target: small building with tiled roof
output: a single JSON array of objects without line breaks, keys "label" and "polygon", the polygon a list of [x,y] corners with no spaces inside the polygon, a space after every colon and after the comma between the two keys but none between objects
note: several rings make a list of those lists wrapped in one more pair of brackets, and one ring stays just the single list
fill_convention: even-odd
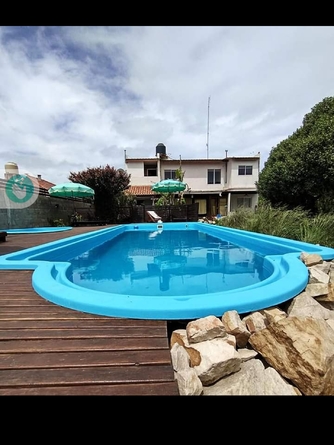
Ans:
[{"label": "small building with tiled roof", "polygon": [[44,179],[42,179],[41,175],[37,175],[37,177],[32,176],[29,174],[27,174],[28,177],[38,181],[39,186],[40,188],[40,193],[46,192],[47,194],[48,192],[48,190],[55,185],[55,184],[51,182]]},{"label": "small building with tiled roof", "polygon": [[[37,187],[37,182],[39,186],[39,194],[48,194],[48,190],[56,184],[41,178],[41,175],[37,175],[37,177],[30,175],[32,174],[25,173],[24,175],[31,179],[34,183],[34,187]],[[4,179],[0,178],[0,188],[5,188],[7,183],[8,179],[15,175],[19,175],[19,168],[17,163],[10,161],[5,164],[5,170]]]}]

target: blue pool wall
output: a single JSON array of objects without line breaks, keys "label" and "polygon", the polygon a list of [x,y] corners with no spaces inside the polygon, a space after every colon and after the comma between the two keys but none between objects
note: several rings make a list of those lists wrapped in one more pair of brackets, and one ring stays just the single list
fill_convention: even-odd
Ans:
[{"label": "blue pool wall", "polygon": [[34,289],[44,298],[59,305],[89,313],[119,317],[175,320],[180,319],[194,319],[209,315],[221,316],[225,311],[233,309],[245,313],[277,305],[297,295],[304,290],[308,282],[308,270],[299,257],[302,252],[319,254],[324,260],[334,259],[334,249],[330,248],[268,235],[200,223],[181,223],[164,223],[162,230],[197,230],[247,248],[264,256],[265,267],[273,272],[270,277],[262,282],[241,289],[198,296],[156,297],[124,296],[94,291],[80,287],[68,280],[67,275],[70,265],[69,260],[129,230],[141,230],[151,232],[162,228],[159,224],[146,223],[121,225],[71,237],[31,248],[11,254],[0,256],[0,269],[35,269],[32,281]]}]

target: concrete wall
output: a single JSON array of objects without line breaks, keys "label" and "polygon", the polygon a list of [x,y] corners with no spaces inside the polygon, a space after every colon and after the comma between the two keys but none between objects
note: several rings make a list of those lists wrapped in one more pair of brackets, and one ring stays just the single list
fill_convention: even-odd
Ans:
[{"label": "concrete wall", "polygon": [[[85,219],[88,212],[94,214],[94,208],[93,204],[72,200],[40,195],[39,195],[36,201],[29,207],[21,209],[0,208],[0,229],[42,227],[47,227],[51,225],[50,221],[62,219],[65,225],[70,225],[70,217],[75,211],[81,214]],[[4,194],[4,190],[0,190],[0,194]]]}]

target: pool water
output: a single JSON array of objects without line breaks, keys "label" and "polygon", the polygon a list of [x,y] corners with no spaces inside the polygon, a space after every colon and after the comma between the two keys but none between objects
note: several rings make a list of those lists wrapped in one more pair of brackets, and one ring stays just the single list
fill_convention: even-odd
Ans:
[{"label": "pool water", "polygon": [[123,295],[162,296],[198,295],[230,290],[247,286],[257,283],[269,277],[272,272],[272,268],[265,268],[262,256],[250,250],[208,234],[203,233],[197,230],[178,230],[172,231],[163,230],[152,233],[148,232],[126,232],[70,260],[72,267],[69,272],[69,279],[74,283],[83,287],[104,292],[115,293]]},{"label": "pool water", "polygon": [[308,282],[308,269],[300,258],[302,252],[318,254],[326,261],[334,259],[334,249],[327,247],[246,231],[199,223],[148,223],[119,225],[66,238],[13,253],[0,256],[0,269],[33,269],[32,286],[37,293],[47,300],[59,305],[83,312],[108,316],[141,319],[182,320],[196,319],[210,315],[221,316],[227,311],[234,310],[241,314],[256,311],[278,305],[294,297],[304,290]]},{"label": "pool water", "polygon": [[72,230],[72,226],[61,226],[53,227],[49,226],[51,227],[39,227],[27,228],[7,229],[0,229],[0,231],[6,231],[8,235],[9,234],[25,234],[44,233],[48,233],[65,231]]}]

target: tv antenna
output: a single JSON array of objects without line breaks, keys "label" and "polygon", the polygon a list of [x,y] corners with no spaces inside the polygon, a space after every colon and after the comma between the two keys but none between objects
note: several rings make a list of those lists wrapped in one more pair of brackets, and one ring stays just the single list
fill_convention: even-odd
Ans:
[{"label": "tv antenna", "polygon": [[210,101],[210,96],[208,99],[208,109],[207,126],[207,141],[206,145],[207,149],[207,158],[209,158],[209,117]]}]

